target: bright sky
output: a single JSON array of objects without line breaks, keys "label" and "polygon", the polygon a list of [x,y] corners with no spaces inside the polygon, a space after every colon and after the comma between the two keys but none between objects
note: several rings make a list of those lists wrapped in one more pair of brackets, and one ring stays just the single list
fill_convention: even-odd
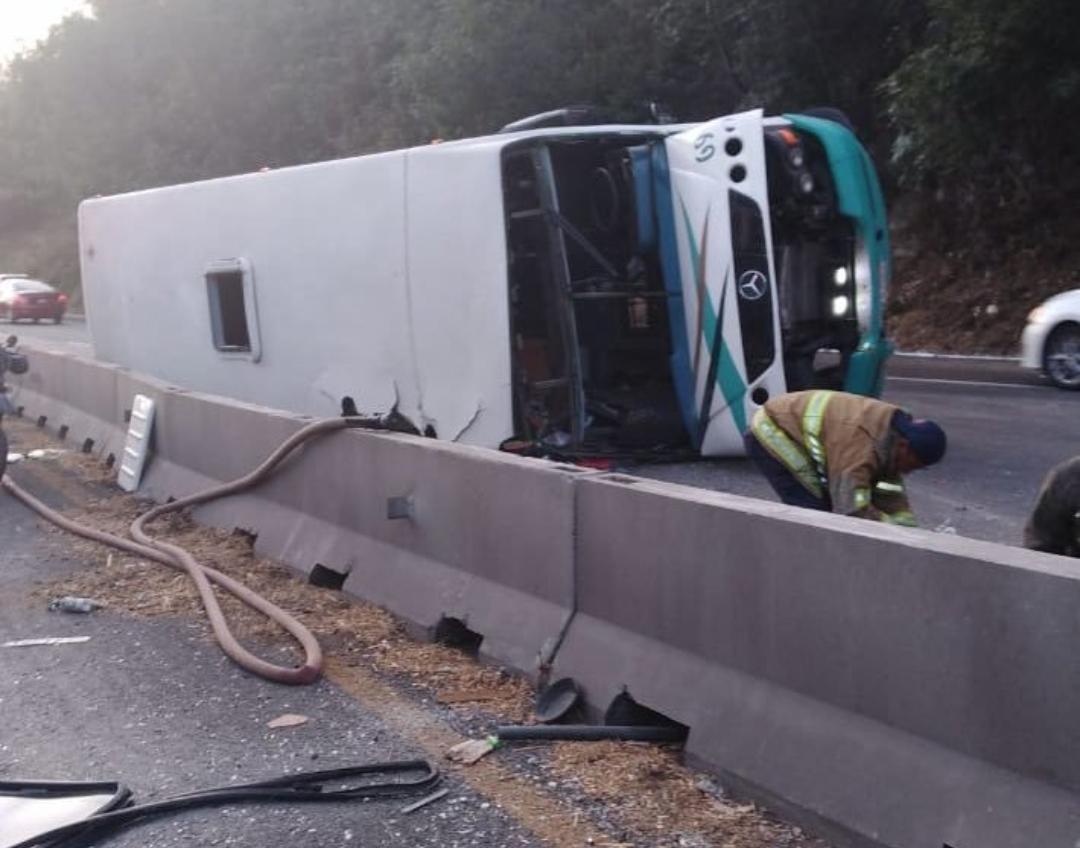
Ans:
[{"label": "bright sky", "polygon": [[47,35],[50,27],[69,14],[86,8],[86,0],[0,0],[0,65],[4,64],[14,55],[22,50],[32,47]]}]

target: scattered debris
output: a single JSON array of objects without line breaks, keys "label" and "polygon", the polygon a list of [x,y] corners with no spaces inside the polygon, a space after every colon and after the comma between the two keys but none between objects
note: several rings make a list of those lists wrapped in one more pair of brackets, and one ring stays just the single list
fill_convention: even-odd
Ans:
[{"label": "scattered debris", "polygon": [[401,814],[408,814],[418,810],[445,797],[450,793],[448,788],[442,788],[421,799],[406,806],[401,809]]},{"label": "scattered debris", "polygon": [[465,690],[457,690],[440,692],[436,698],[439,702],[447,705],[481,703],[493,700],[497,698],[498,694],[489,690],[479,689],[469,689]]},{"label": "scattered debris", "polygon": [[500,747],[501,743],[498,736],[491,735],[481,739],[467,740],[451,747],[446,753],[446,758],[451,761],[467,765],[474,764],[489,753]]},{"label": "scattered debris", "polygon": [[305,724],[309,721],[309,717],[299,714],[286,713],[267,722],[267,727],[277,729],[299,726]]},{"label": "scattered debris", "polygon": [[[628,838],[628,826],[645,834],[642,843],[664,848],[689,848],[707,844],[732,848],[826,848],[825,844],[769,817],[749,805],[736,804],[694,782],[699,776],[679,763],[679,752],[669,747],[615,742],[516,743],[511,756],[492,758],[467,771],[467,780],[556,845],[617,846]],[[481,707],[484,721],[525,722],[533,715],[535,693],[528,681],[492,666],[480,665],[463,649],[411,640],[405,628],[386,611],[368,603],[307,584],[284,567],[256,556],[250,541],[228,531],[196,526],[187,514],[167,520],[167,538],[199,552],[199,557],[238,579],[258,582],[276,605],[298,610],[326,648],[333,680],[355,696],[375,700],[391,725],[415,733],[423,706],[399,702],[398,686],[421,699],[444,703],[456,717],[472,723]],[[92,542],[64,537],[63,544],[95,566],[37,587],[31,595],[40,606],[56,595],[85,595],[103,599],[111,612],[139,617],[195,618],[195,627],[203,630],[198,597],[185,576],[124,554],[108,555]],[[81,505],[67,515],[122,535],[144,505],[109,491],[115,478],[98,460],[75,451],[54,463],[38,463],[32,471]],[[255,644],[278,638],[274,626],[228,595],[221,604],[241,635]],[[424,711],[424,717],[440,730],[425,729],[426,749],[436,756],[462,739]],[[45,436],[29,423],[13,420],[23,448],[42,444]],[[561,791],[538,793],[530,775],[537,771],[556,779]],[[586,806],[570,815],[559,814],[566,799]],[[586,822],[600,809],[603,832]],[[495,749],[491,743],[480,739],[483,755]],[[496,696],[466,701],[466,693]],[[568,831],[581,838],[566,842]],[[524,757],[530,764],[514,765]]]},{"label": "scattered debris", "polygon": [[713,787],[698,786],[697,778],[679,763],[679,752],[667,747],[621,742],[559,742],[551,751],[549,774],[562,786],[569,786],[603,802],[610,813],[643,837],[636,844],[655,845],[704,845],[742,848],[827,848],[825,843],[771,817],[751,804],[739,803],[716,793]]},{"label": "scattered debris", "polygon": [[90,641],[91,636],[79,636],[75,637],[47,637],[8,641],[3,643],[1,646],[7,648],[52,645],[81,643]]},{"label": "scattered debris", "polygon": [[130,422],[123,449],[122,459],[117,475],[117,485],[126,492],[135,492],[139,487],[147,456],[154,422],[155,402],[153,398],[140,394],[135,394],[132,402]]},{"label": "scattered debris", "polygon": [[658,743],[682,743],[688,733],[682,725],[663,726],[566,724],[564,725],[535,725],[501,726],[497,729],[497,739],[504,741],[520,740],[575,741],[598,741],[613,740]]},{"label": "scattered debris", "polygon": [[660,743],[678,743],[684,741],[687,732],[682,726],[630,726],[581,725],[518,725],[498,727],[496,733],[480,739],[467,740],[451,747],[446,753],[446,758],[454,762],[470,765],[503,745],[505,741],[524,740],[563,741],[567,740],[586,741],[608,741],[613,740]]},{"label": "scattered debris", "polygon": [[946,521],[934,528],[934,533],[939,533],[953,535],[957,535],[957,528]]},{"label": "scattered debris", "polygon": [[40,448],[29,451],[25,456],[30,459],[54,459],[67,454],[66,450],[54,448]]},{"label": "scattered debris", "polygon": [[21,453],[15,452],[8,452],[6,458],[7,464],[14,464],[21,461],[25,459],[25,455]]},{"label": "scattered debris", "polygon": [[725,796],[725,790],[715,779],[707,775],[700,775],[694,781],[694,787],[704,794],[718,800],[723,800]]},{"label": "scattered debris", "polygon": [[561,678],[543,689],[537,696],[535,710],[535,715],[538,721],[545,723],[553,723],[565,718],[570,712],[576,708],[583,697],[580,688],[572,678]]},{"label": "scattered debris", "polygon": [[59,611],[69,613],[85,614],[90,613],[105,606],[105,604],[92,598],[71,596],[66,596],[51,599],[48,604],[49,611]]}]

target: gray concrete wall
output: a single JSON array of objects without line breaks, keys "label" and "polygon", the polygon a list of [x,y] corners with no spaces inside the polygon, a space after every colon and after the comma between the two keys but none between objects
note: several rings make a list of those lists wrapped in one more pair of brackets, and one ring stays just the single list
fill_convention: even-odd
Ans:
[{"label": "gray concrete wall", "polygon": [[122,370],[114,366],[94,362],[83,358],[29,348],[31,370],[25,375],[7,378],[11,400],[16,407],[23,407],[26,417],[34,419],[44,416],[48,428],[54,433],[67,426],[69,441],[81,443],[87,439],[93,440],[93,452],[103,458],[110,453],[118,453],[122,440],[123,409],[119,396]]},{"label": "gray concrete wall", "polygon": [[[449,615],[484,635],[483,651],[530,675],[577,605],[554,669],[581,681],[593,706],[603,709],[620,690],[690,726],[687,755],[719,773],[727,784],[833,836],[840,844],[932,848],[1011,848],[1080,845],[1080,665],[1073,660],[1080,637],[1080,571],[1074,561],[953,537],[879,525],[619,475],[603,475],[420,438],[349,431],[309,445],[260,491],[207,506],[198,516],[209,523],[257,531],[257,548],[304,573],[318,563],[348,573],[345,591],[378,603],[428,630]],[[182,391],[109,366],[31,350],[31,369],[15,396],[30,418],[47,413],[50,430],[67,424],[73,445],[86,436],[116,444],[135,390],[158,399],[158,422],[143,491],[161,500],[245,473],[306,421],[303,417]],[[387,499],[410,497],[411,518],[388,519]]]},{"label": "gray concrete wall", "polygon": [[[484,636],[483,653],[534,676],[542,649],[554,643],[569,617],[573,587],[573,482],[583,471],[575,467],[540,463],[482,449],[391,434],[351,431],[334,434],[301,448],[255,496],[230,498],[198,509],[197,517],[216,526],[242,528],[257,533],[256,550],[307,574],[317,563],[348,575],[345,590],[393,610],[424,631],[432,631],[444,617],[456,618]],[[120,369],[32,350],[32,371],[17,389],[28,418],[47,413],[51,431],[68,424],[69,440],[95,437],[99,455],[121,450],[125,417],[135,393],[149,394],[157,403],[152,452],[140,493],[160,500],[182,496],[247,473],[311,418],[191,392]],[[87,368],[101,384],[101,393],[70,391],[72,372],[84,379]],[[388,499],[409,497],[413,515],[404,519],[388,519]]]},{"label": "gray concrete wall", "polygon": [[[308,573],[317,563],[347,574],[346,590],[385,606],[430,631],[444,617],[458,618],[485,636],[485,653],[533,673],[541,645],[557,636],[568,614],[572,592],[573,482],[580,469],[532,462],[500,453],[400,435],[349,431],[311,442],[252,498],[234,498],[205,507],[200,513],[215,525],[244,527],[258,532],[257,549]],[[150,467],[146,485],[159,497],[180,494],[246,473],[304,423],[304,418],[238,404],[223,404],[193,393],[167,393],[158,409],[158,468]],[[412,516],[400,519],[387,518],[390,498],[408,498]]]},{"label": "gray concrete wall", "polygon": [[[555,670],[587,682],[592,698],[602,704],[625,687],[634,697],[691,726],[688,752],[788,802],[874,833],[889,845],[1074,845],[1080,834],[1080,807],[1073,792],[1080,786],[1080,666],[1070,659],[1080,639],[1080,571],[1072,561],[964,539],[876,525],[738,497],[619,476],[583,479],[578,485],[578,610]],[[1049,841],[1028,842],[1036,832]]]}]

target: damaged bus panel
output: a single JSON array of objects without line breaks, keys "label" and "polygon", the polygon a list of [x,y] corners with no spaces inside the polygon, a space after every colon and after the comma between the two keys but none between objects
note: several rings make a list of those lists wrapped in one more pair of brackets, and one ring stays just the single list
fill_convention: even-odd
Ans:
[{"label": "damaged bus panel", "polygon": [[875,171],[864,149],[842,122],[815,115],[764,116],[755,110],[695,125],[523,127],[494,136],[86,201],[79,209],[84,293],[97,356],[202,391],[318,416],[337,413],[346,397],[365,413],[394,413],[404,429],[478,445],[568,456],[619,453],[646,455],[682,450],[718,457],[742,452],[741,436],[758,405],[785,391],[824,386],[877,395],[890,346],[883,334],[883,303],[890,267],[887,221]]}]

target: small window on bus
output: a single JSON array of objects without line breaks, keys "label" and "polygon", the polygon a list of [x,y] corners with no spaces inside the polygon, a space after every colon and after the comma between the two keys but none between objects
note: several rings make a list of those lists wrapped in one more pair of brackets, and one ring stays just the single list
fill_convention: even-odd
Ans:
[{"label": "small window on bus", "polygon": [[212,264],[205,273],[213,344],[216,349],[225,354],[235,354],[258,361],[260,352],[253,279],[250,266],[244,259],[234,260],[223,260]]}]

